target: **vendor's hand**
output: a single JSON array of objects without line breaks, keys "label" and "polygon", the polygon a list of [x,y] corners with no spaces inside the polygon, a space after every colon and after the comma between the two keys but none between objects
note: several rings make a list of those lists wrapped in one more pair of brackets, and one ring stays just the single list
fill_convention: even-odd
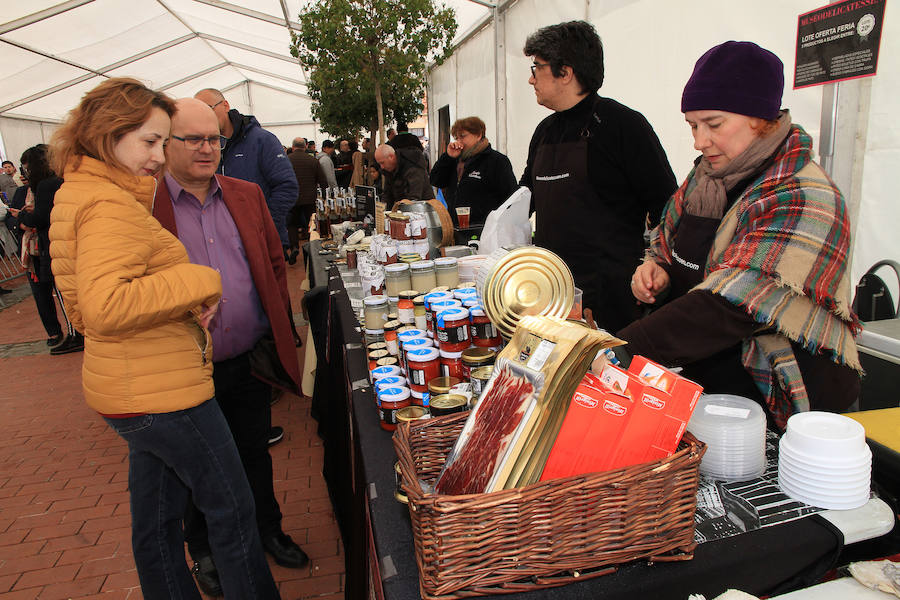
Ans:
[{"label": "vendor's hand", "polygon": [[458,158],[462,152],[464,148],[463,144],[459,142],[452,142],[448,144],[446,152],[452,158]]},{"label": "vendor's hand", "polygon": [[219,301],[217,301],[209,306],[204,306],[202,311],[197,317],[198,320],[201,326],[208,329],[210,324],[216,313],[219,305]]},{"label": "vendor's hand", "polygon": [[8,211],[12,216],[17,217],[18,217],[19,213],[20,213],[21,209],[19,209],[10,207],[9,206]]},{"label": "vendor's hand", "polygon": [[642,263],[636,270],[631,280],[631,290],[636,299],[640,302],[648,304],[653,304],[658,296],[667,290],[670,284],[670,279],[668,274],[660,265],[653,261],[648,260]]}]

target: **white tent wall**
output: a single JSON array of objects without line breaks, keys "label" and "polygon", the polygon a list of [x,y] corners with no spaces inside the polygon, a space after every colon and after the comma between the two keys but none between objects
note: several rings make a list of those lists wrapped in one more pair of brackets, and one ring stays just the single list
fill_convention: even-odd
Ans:
[{"label": "white tent wall", "polygon": [[25,150],[40,143],[49,143],[50,138],[59,124],[12,118],[0,117],[0,139],[5,150],[2,154],[2,160],[11,160],[18,170],[20,166],[20,157]]},{"label": "white tent wall", "polygon": [[[714,0],[520,0],[516,2],[500,2],[501,57],[494,52],[493,22],[462,42],[448,61],[432,70],[429,79],[429,127],[431,140],[438,140],[437,110],[449,104],[451,119],[476,114],[489,123],[488,138],[496,127],[496,113],[504,119],[507,137],[497,136],[496,148],[508,154],[517,177],[522,174],[533,129],[550,111],[536,104],[528,79],[530,59],[521,53],[527,36],[544,25],[575,19],[586,19],[594,24],[604,43],[605,80],[600,92],[643,113],[656,130],[679,182],[687,175],[696,156],[690,131],[680,112],[680,95],[698,57],[710,47],[731,39],[753,41],[775,52],[784,61],[786,86],[783,104],[814,138],[818,151],[823,92],[823,87],[792,90],[797,16],[826,4],[823,0],[760,0],[724,3]],[[900,35],[893,12],[886,10],[877,77],[840,83],[839,126],[835,145],[834,178],[846,197],[856,233],[852,275],[854,283],[869,265],[883,258],[900,259],[900,240],[893,232],[900,220],[900,203],[894,201],[888,174],[900,167],[900,126],[896,117],[900,94]],[[494,62],[505,66],[505,93],[498,96],[494,82]],[[439,144],[431,144],[434,153]]]}]

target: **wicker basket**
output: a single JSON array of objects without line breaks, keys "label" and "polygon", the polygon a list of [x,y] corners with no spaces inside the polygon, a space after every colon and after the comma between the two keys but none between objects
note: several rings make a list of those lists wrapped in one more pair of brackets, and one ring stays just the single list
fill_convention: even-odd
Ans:
[{"label": "wicker basket", "polygon": [[393,439],[402,475],[402,486],[408,496],[422,598],[448,600],[472,596],[519,592],[557,586],[614,572],[614,566],[638,559],[654,561],[691,560],[694,547],[694,518],[700,461],[706,446],[687,433],[677,453],[660,461],[599,473],[541,482],[526,487],[480,495],[449,496],[423,493],[418,479],[433,485],[469,413],[432,419],[400,424]]}]

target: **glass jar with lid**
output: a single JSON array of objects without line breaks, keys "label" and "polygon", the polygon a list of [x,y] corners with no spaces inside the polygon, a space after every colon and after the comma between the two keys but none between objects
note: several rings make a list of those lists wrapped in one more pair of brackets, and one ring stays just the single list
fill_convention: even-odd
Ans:
[{"label": "glass jar with lid", "polygon": [[364,303],[364,313],[365,329],[370,330],[383,330],[389,311],[388,302],[388,298],[383,295],[366,296],[363,301]]},{"label": "glass jar with lid", "polygon": [[411,285],[410,272],[410,264],[402,263],[385,265],[385,286],[388,297],[398,299],[401,292],[410,289]]},{"label": "glass jar with lid", "polygon": [[438,286],[446,286],[450,288],[455,288],[459,282],[458,269],[458,261],[456,257],[442,257],[434,260],[436,279]]},{"label": "glass jar with lid", "polygon": [[424,260],[410,264],[410,273],[411,283],[410,288],[418,291],[423,294],[436,286],[435,263],[431,260]]}]

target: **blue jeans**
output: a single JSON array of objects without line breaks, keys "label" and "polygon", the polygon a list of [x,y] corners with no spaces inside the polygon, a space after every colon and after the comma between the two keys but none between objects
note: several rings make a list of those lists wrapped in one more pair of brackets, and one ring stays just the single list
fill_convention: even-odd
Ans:
[{"label": "blue jeans", "polygon": [[226,598],[245,599],[276,599],[280,597],[265,558],[256,524],[253,498],[232,435],[217,403],[211,400],[190,409],[106,421],[129,445],[129,481],[132,521],[132,546],[144,598],[148,600],[199,600],[200,596],[185,562],[182,523],[189,495],[205,515],[209,526],[209,541]]}]

